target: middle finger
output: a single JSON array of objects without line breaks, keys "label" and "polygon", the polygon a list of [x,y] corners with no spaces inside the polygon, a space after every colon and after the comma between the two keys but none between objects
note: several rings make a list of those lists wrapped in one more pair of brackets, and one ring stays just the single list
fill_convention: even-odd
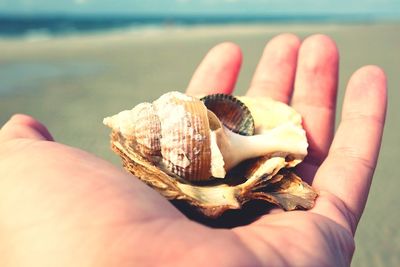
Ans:
[{"label": "middle finger", "polygon": [[299,52],[297,71],[295,80],[294,91],[291,104],[303,117],[303,125],[307,133],[308,140],[310,145],[309,150],[308,162],[317,168],[327,154],[333,137],[338,73],[338,51],[336,45],[329,37],[322,35],[314,35],[304,40]]},{"label": "middle finger", "polygon": [[247,94],[251,96],[267,96],[282,102],[288,103],[292,93],[293,88],[293,84],[296,68],[297,56],[300,45],[300,41],[298,37],[292,34],[281,34],[270,41],[266,46],[263,53],[254,75],[249,89]]}]

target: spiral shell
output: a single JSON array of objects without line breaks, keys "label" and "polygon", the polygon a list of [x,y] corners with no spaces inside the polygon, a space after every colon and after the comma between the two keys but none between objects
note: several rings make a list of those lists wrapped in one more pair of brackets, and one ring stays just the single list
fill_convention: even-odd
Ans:
[{"label": "spiral shell", "polygon": [[122,146],[127,147],[132,153],[136,152],[151,162],[158,165],[165,170],[189,181],[194,181],[207,180],[211,178],[211,156],[210,133],[207,109],[202,102],[195,98],[187,96],[177,92],[171,92],[162,96],[152,103],[143,103],[128,111],[123,111],[116,115],[104,119],[104,123],[118,133],[118,142]]},{"label": "spiral shell", "polygon": [[[301,208],[309,209],[313,206],[317,193],[292,172],[291,168],[301,162],[307,153],[308,144],[304,130],[301,125],[301,116],[291,107],[267,98],[234,97],[220,94],[203,98],[204,103],[199,99],[176,92],[171,92],[163,95],[152,103],[142,103],[132,109],[104,119],[103,123],[112,128],[111,139],[111,147],[122,159],[124,168],[169,199],[176,199],[185,201],[209,217],[218,217],[228,209],[239,209],[245,203],[253,199],[259,199],[278,205],[286,210]],[[225,178],[218,180],[211,180],[216,177]]]},{"label": "spiral shell", "polygon": [[207,109],[202,102],[192,97],[177,93],[167,93],[153,103],[161,124],[161,137],[160,141],[161,147],[161,151],[164,167],[173,173],[190,181],[205,180],[211,178],[211,159],[210,136],[210,131],[207,113]]},{"label": "spiral shell", "polygon": [[136,151],[142,155],[143,157],[152,162],[157,162],[161,156],[160,134],[161,130],[161,125],[158,117],[151,103],[142,103],[129,110],[123,111],[113,116],[104,119],[104,123],[115,130],[118,134],[120,143],[129,150]]}]

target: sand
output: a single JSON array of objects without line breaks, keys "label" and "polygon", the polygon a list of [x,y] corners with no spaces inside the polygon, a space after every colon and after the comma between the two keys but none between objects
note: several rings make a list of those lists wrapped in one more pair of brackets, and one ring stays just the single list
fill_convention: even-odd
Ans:
[{"label": "sand", "polygon": [[27,113],[37,118],[47,125],[57,141],[89,151],[118,165],[119,161],[108,149],[108,130],[101,123],[103,117],[131,107],[140,102],[154,99],[164,92],[172,90],[184,91],[193,72],[205,53],[214,45],[223,41],[233,41],[242,47],[244,55],[243,68],[237,86],[237,93],[244,93],[266,42],[276,34],[284,32],[292,32],[304,37],[314,33],[326,33],[336,40],[341,54],[339,103],[341,101],[346,83],[352,72],[363,65],[376,64],[385,69],[389,83],[389,107],[381,154],[366,210],[358,229],[356,239],[357,246],[352,266],[400,266],[400,238],[397,190],[400,186],[400,177],[396,162],[400,155],[399,107],[400,101],[400,55],[398,51],[400,42],[400,23],[372,24],[344,24],[272,25],[237,25],[221,27],[171,28],[160,30],[154,29],[138,32],[119,32],[86,36],[24,41],[18,40],[0,40],[0,125],[15,113]]}]

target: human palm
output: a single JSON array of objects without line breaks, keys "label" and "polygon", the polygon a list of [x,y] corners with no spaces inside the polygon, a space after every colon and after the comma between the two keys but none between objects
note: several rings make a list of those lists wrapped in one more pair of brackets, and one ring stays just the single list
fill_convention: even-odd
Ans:
[{"label": "human palm", "polygon": [[[347,88],[340,125],[334,137],[338,56],[336,46],[328,37],[320,35],[311,36],[302,43],[294,35],[284,34],[274,38],[267,44],[247,94],[255,96],[268,96],[290,104],[302,114],[310,145],[309,155],[298,170],[301,176],[313,185],[320,193],[314,208],[308,211],[283,212],[277,208],[247,225],[226,229],[214,229],[188,219],[160,195],[124,171],[86,152],[54,142],[44,126],[30,117],[22,115],[15,116],[4,125],[0,134],[0,266],[239,266],[345,266],[350,264],[354,246],[353,236],[365,204],[379,150],[386,108],[385,76],[379,68],[371,66],[361,68],[351,78]],[[224,43],[212,49],[197,69],[188,87],[188,94],[200,94],[220,92],[232,93],[241,63],[241,52],[234,44]]]}]

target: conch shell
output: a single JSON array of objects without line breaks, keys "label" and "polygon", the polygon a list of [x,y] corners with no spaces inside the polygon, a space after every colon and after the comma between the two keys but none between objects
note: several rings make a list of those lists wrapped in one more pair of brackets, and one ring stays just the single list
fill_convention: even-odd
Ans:
[{"label": "conch shell", "polygon": [[143,103],[128,111],[124,111],[112,117],[104,119],[104,123],[109,126],[118,133],[118,145],[127,148],[132,153],[136,152],[154,164],[158,165],[165,171],[191,181],[198,181],[210,179],[211,175],[211,158],[210,131],[207,113],[207,109],[203,103],[191,97],[185,95],[172,92],[164,95],[152,103]]},{"label": "conch shell", "polygon": [[112,149],[121,157],[125,168],[169,199],[184,200],[209,217],[217,217],[228,209],[238,209],[245,203],[253,199],[262,199],[288,210],[299,208],[311,208],[317,195],[315,191],[289,169],[301,162],[307,153],[307,139],[301,124],[301,116],[287,105],[268,99],[237,97],[220,94],[208,96],[200,99],[177,92],[168,92],[152,103],[141,103],[131,110],[123,111],[113,116],[105,118],[103,122],[112,129],[111,138]]}]

